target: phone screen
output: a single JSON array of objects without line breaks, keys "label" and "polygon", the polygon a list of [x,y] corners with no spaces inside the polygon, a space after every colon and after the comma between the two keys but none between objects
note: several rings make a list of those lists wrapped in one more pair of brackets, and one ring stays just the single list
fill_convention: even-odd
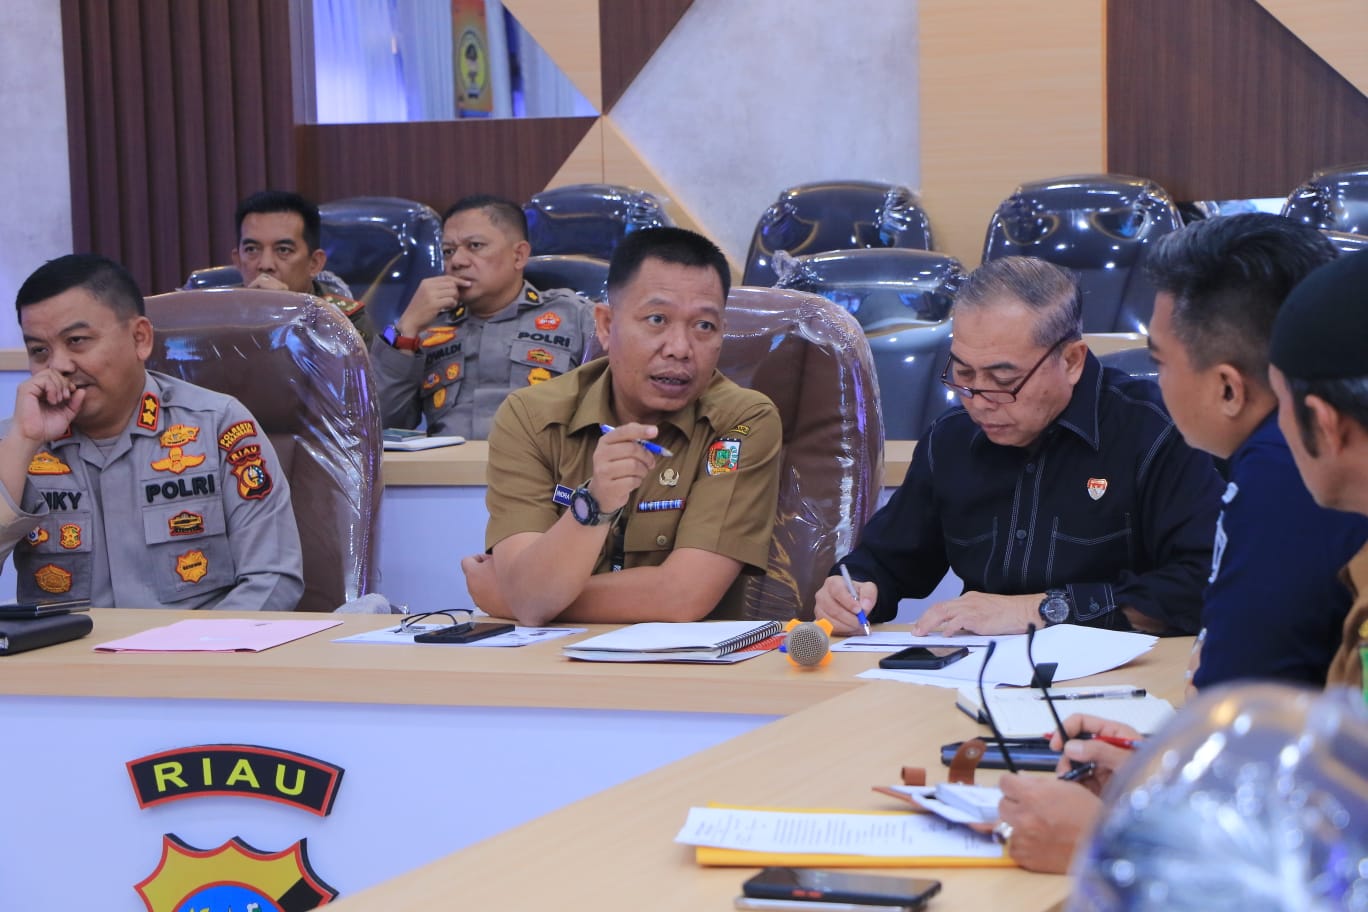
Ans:
[{"label": "phone screen", "polygon": [[935,669],[944,667],[968,655],[968,649],[964,647],[928,647],[912,646],[885,657],[879,661],[880,668],[905,669]]},{"label": "phone screen", "polygon": [[918,905],[939,892],[941,885],[937,880],[851,873],[813,869],[775,867],[767,868],[743,884],[743,895],[761,898],[794,898],[901,906]]}]

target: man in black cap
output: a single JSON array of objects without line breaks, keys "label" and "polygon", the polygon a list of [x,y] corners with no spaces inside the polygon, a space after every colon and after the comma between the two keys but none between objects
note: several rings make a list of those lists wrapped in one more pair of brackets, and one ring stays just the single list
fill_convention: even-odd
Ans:
[{"label": "man in black cap", "polygon": [[[1335,509],[1368,515],[1368,251],[1351,254],[1316,270],[1293,290],[1277,317],[1272,334],[1270,381],[1279,402],[1279,425],[1290,446],[1300,474],[1317,503]],[[1354,603],[1344,624],[1342,642],[1329,671],[1327,685],[1363,685],[1363,670],[1358,643],[1368,637],[1368,554],[1367,545],[1345,567],[1340,577],[1354,594]]]}]

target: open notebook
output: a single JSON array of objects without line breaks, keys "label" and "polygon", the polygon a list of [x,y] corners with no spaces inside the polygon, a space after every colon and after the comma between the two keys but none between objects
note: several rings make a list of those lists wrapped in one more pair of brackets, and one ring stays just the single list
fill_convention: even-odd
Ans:
[{"label": "open notebook", "polygon": [[[1168,702],[1130,686],[1103,686],[1051,687],[1055,708],[1062,719],[1078,712],[1130,725],[1145,735],[1153,734],[1174,715],[1174,709]],[[1055,722],[1039,690],[1034,688],[996,688],[985,691],[995,721],[1004,738],[1038,737],[1055,729]],[[956,705],[978,722],[986,723],[976,687],[963,687],[958,690]]]},{"label": "open notebook", "polygon": [[684,662],[731,663],[745,657],[745,651],[782,632],[782,626],[776,621],[702,621],[698,622],[655,622],[634,624],[564,647],[562,653],[571,658],[594,661],[637,662]]}]

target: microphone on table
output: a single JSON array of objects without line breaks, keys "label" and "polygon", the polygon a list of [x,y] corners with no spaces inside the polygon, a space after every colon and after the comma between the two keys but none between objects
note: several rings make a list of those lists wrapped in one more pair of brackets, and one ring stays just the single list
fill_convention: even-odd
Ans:
[{"label": "microphone on table", "polygon": [[828,620],[822,619],[815,621],[799,621],[795,619],[788,622],[785,628],[786,637],[782,648],[791,663],[801,667],[816,667],[830,662],[830,635],[833,627]]}]

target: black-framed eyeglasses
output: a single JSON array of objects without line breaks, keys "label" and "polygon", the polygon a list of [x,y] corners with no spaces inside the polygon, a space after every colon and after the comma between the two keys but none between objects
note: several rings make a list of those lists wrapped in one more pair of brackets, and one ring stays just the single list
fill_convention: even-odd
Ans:
[{"label": "black-framed eyeglasses", "polygon": [[1076,333],[1070,333],[1050,346],[1043,355],[1013,389],[984,389],[967,387],[954,383],[950,378],[951,367],[955,360],[953,355],[948,358],[939,381],[951,391],[964,398],[971,398],[978,396],[989,402],[997,404],[1008,404],[1015,402],[1019,393],[1031,378],[1052,354],[1065,343],[1078,337]]}]

